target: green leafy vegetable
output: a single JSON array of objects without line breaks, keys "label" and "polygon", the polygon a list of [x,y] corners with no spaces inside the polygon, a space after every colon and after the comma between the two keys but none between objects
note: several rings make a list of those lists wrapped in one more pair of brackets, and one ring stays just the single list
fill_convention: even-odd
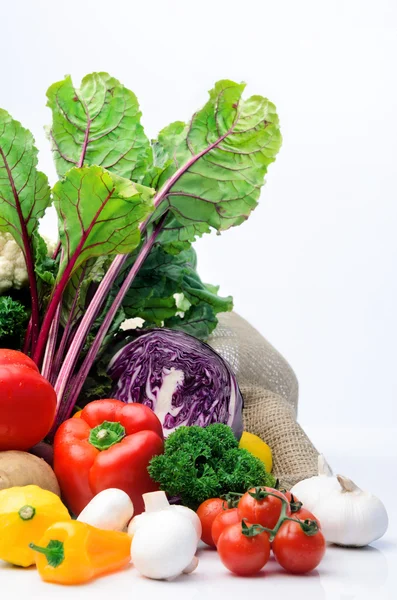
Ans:
[{"label": "green leafy vegetable", "polygon": [[50,287],[54,285],[58,270],[58,261],[48,255],[48,249],[46,243],[39,233],[35,231],[32,237],[34,256],[35,273],[42,283],[43,283]]},{"label": "green leafy vegetable", "polygon": [[183,319],[177,316],[175,316],[168,318],[164,321],[164,326],[171,329],[181,330],[193,336],[203,340],[207,340],[212,331],[216,328],[218,321],[214,310],[209,304],[199,304],[191,307],[184,313]]},{"label": "green leafy vegetable", "polygon": [[62,249],[61,258],[55,287],[43,321],[37,346],[33,355],[34,360],[40,364],[51,327],[52,321],[56,315],[65,289],[72,275],[89,259],[103,255],[108,256],[113,254],[128,253],[135,249],[140,240],[140,224],[151,211],[153,191],[149,188],[132,182],[110,173],[101,167],[100,166],[72,168],[53,188],[54,203],[59,219],[59,232]]},{"label": "green leafy vegetable", "polygon": [[213,424],[204,428],[197,426],[181,426],[166,439],[164,454],[155,457],[151,460],[148,470],[153,480],[159,483],[161,489],[171,496],[179,497],[184,505],[196,510],[200,503],[209,498],[232,492],[244,493],[251,487],[262,485],[274,486],[275,482],[274,477],[266,472],[263,463],[246,450],[238,448],[238,443],[230,427],[223,424]]},{"label": "green leafy vegetable", "polygon": [[32,134],[25,129],[4,110],[0,108],[0,231],[10,233],[24,254],[30,286],[32,303],[32,336],[34,345],[38,337],[39,319],[39,302],[37,286],[35,275],[31,236],[37,228],[39,220],[50,203],[51,199],[47,177],[36,169],[37,163],[37,151]]},{"label": "green leafy vegetable", "polygon": [[210,99],[201,111],[197,111],[187,126],[179,122],[169,126],[160,133],[156,146],[156,155],[168,156],[168,160],[157,184],[162,196],[182,226],[191,226],[193,222],[202,226],[204,230],[213,227],[219,231],[242,223],[256,206],[268,165],[273,162],[281,144],[281,136],[278,126],[278,119],[274,105],[261,96],[253,96],[244,101],[241,97],[246,85],[224,80],[217,83],[210,93]]},{"label": "green leafy vegetable", "polygon": [[[201,280],[196,270],[197,262],[196,254],[192,246],[176,255],[172,255],[166,252],[162,245],[157,244],[152,250],[124,298],[123,307],[127,318],[141,317],[146,321],[145,326],[160,326],[163,322],[170,326],[191,332],[191,326],[181,313],[186,313],[193,307],[200,309],[205,306],[209,309],[205,314],[209,317],[205,328],[200,332],[196,331],[198,337],[205,339],[216,325],[216,313],[230,311],[233,305],[231,297],[222,298],[218,295],[216,286],[207,286]],[[123,280],[124,271],[119,278],[118,287]],[[110,296],[107,303],[108,308],[114,298]],[[198,310],[192,310],[190,314],[197,316]],[[130,260],[126,264],[126,270],[130,265]],[[131,256],[132,264],[136,257]],[[204,316],[203,311],[199,310],[200,314]]]},{"label": "green leafy vegetable", "polygon": [[26,256],[29,251],[30,239],[51,200],[47,177],[36,169],[38,152],[34,145],[33,135],[25,129],[4,110],[0,108],[0,231],[10,232]]},{"label": "green leafy vegetable", "polygon": [[62,177],[72,166],[99,165],[122,177],[140,182],[152,162],[152,152],[150,144],[140,123],[141,114],[136,96],[116,79],[105,73],[93,73],[82,80],[80,89],[75,89],[70,76],[59,82],[52,85],[47,92],[48,104],[52,111],[53,119],[50,135],[58,174]]},{"label": "green leafy vegetable", "polygon": [[7,347],[15,349],[19,348],[21,344],[21,337],[25,330],[28,319],[28,314],[24,305],[20,302],[11,298],[10,296],[0,296],[0,333],[1,347]]},{"label": "green leafy vegetable", "polygon": [[78,321],[84,313],[89,303],[90,298],[89,294],[90,290],[102,280],[111,261],[111,257],[104,256],[90,259],[85,262],[83,266],[76,270],[70,279],[66,287],[62,300],[62,305],[61,322],[65,325],[68,321],[71,326]]},{"label": "green leafy vegetable", "polygon": [[67,269],[70,275],[89,259],[97,256],[131,252],[136,248],[140,239],[139,225],[150,212],[153,193],[151,189],[111,174],[100,167],[95,166],[70,169],[64,179],[56,184],[53,191],[54,203],[59,219],[59,230],[63,251],[63,255],[58,273],[58,281],[62,276]]},{"label": "green leafy vegetable", "polygon": [[[83,78],[80,88],[75,88],[70,77],[51,86],[46,94],[53,118],[49,132],[59,179],[53,189],[53,201],[57,211],[60,242],[52,258],[37,230],[38,222],[51,202],[51,194],[46,177],[36,169],[37,155],[32,135],[0,109],[0,232],[12,235],[23,252],[29,279],[31,321],[27,326],[24,346],[54,386],[58,396],[58,412],[55,426],[71,413],[85,382],[92,381],[92,389],[105,390],[109,382],[100,373],[104,352],[123,341],[119,326],[123,319],[140,316],[145,319],[145,326],[162,324],[206,339],[216,325],[218,312],[232,309],[232,299],[219,297],[217,287],[203,283],[197,272],[196,257],[191,245],[198,237],[214,229],[219,232],[244,222],[257,204],[268,166],[273,162],[281,144],[281,136],[275,107],[262,96],[242,97],[245,85],[226,80],[219,81],[209,93],[209,101],[186,123],[178,121],[164,128],[156,141],[150,143],[141,124],[141,113],[135,95],[107,73],[94,73]],[[229,465],[236,463],[236,477],[241,488],[243,478],[238,469],[237,455],[231,456]],[[228,473],[228,485],[234,485],[232,474]],[[216,472],[218,482],[227,476]],[[14,306],[11,313],[22,315]]]}]

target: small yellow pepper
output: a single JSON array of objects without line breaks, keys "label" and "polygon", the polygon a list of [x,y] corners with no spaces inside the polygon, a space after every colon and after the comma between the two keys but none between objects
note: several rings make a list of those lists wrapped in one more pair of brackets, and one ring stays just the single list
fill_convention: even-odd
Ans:
[{"label": "small yellow pepper", "polygon": [[79,521],[67,521],[53,524],[47,530],[37,545],[31,543],[30,547],[35,551],[36,566],[42,579],[48,582],[63,584],[80,584],[100,576],[120,569],[130,563],[131,536],[121,532],[101,530]]},{"label": "small yellow pepper", "polygon": [[19,566],[27,567],[35,563],[34,552],[28,547],[31,542],[35,543],[40,540],[47,528],[55,522],[64,521],[71,518],[67,509],[56,494],[34,485],[8,488],[0,491],[0,559]]}]

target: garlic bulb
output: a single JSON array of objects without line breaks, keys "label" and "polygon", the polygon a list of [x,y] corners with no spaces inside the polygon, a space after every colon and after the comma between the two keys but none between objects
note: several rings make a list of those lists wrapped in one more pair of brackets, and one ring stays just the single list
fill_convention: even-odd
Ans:
[{"label": "garlic bulb", "polygon": [[360,547],[368,544],[383,536],[388,526],[388,518],[386,510],[383,504],[377,497],[370,493],[362,490],[348,478],[338,475],[337,480],[339,488],[323,495],[314,507],[313,512],[321,523],[323,533],[327,542],[339,545]]},{"label": "garlic bulb", "polygon": [[315,514],[317,516],[315,509],[318,502],[323,495],[339,489],[339,485],[336,477],[334,477],[331,468],[328,464],[323,455],[319,455],[318,460],[318,475],[299,482],[291,489],[291,493],[295,496],[302,502],[304,507]]}]

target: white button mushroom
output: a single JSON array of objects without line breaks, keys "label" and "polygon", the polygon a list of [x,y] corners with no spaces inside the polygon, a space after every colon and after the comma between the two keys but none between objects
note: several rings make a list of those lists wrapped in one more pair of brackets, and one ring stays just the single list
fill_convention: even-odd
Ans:
[{"label": "white button mushroom", "polygon": [[164,492],[156,492],[143,495],[146,512],[136,517],[130,524],[129,533],[133,535],[131,547],[132,562],[141,574],[152,579],[172,579],[183,573],[190,573],[198,566],[198,560],[195,556],[198,542],[198,528],[194,525],[190,513],[196,514],[189,509],[179,510],[174,506],[170,506]]},{"label": "white button mushroom", "polygon": [[114,488],[109,488],[97,494],[82,511],[78,517],[77,520],[101,529],[108,530],[122,531],[126,528],[134,513],[134,506],[129,496],[122,490]]},{"label": "white button mushroom", "polygon": [[170,505],[165,493],[161,491],[144,494],[142,495],[145,506],[145,512],[135,517],[131,522],[128,528],[128,533],[132,535],[136,532],[137,528],[143,523],[145,519],[153,513],[158,511],[169,510],[180,513],[190,520],[196,531],[197,535],[197,540],[200,540],[202,533],[202,527],[201,522],[196,512],[187,507],[179,505]]}]

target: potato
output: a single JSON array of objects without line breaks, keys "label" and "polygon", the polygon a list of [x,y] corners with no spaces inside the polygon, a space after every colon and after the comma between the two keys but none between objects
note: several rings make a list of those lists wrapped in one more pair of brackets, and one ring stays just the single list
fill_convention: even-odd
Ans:
[{"label": "potato", "polygon": [[60,488],[56,477],[52,469],[44,460],[26,452],[12,450],[0,452],[0,490],[16,486],[35,485],[52,492],[60,497]]}]

